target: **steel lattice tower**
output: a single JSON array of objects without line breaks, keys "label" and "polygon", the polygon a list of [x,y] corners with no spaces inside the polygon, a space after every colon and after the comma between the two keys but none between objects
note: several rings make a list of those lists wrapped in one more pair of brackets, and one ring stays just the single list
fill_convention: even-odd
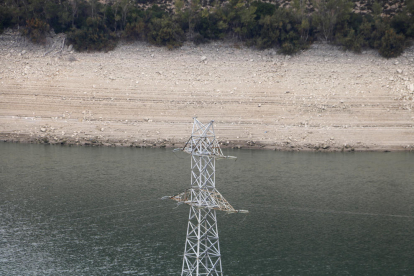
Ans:
[{"label": "steel lattice tower", "polygon": [[223,275],[222,268],[217,223],[216,210],[225,211],[231,213],[246,213],[249,211],[243,210],[235,210],[224,198],[217,190],[215,186],[215,163],[216,159],[225,158],[235,158],[228,156],[224,156],[216,139],[212,121],[204,125],[195,118],[191,136],[185,145],[181,150],[187,153],[191,154],[191,187],[184,192],[178,195],[165,197],[163,198],[170,198],[180,203],[185,203],[190,205],[190,209],[188,223],[186,241],[181,275]]}]

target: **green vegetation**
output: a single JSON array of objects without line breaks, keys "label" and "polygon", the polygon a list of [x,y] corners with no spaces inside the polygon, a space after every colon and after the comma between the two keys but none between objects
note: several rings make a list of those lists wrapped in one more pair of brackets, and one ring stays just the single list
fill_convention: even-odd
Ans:
[{"label": "green vegetation", "polygon": [[[64,32],[77,51],[106,51],[114,49],[121,38],[129,41],[140,40],[171,49],[178,47],[187,39],[197,44],[220,39],[234,39],[237,44],[244,43],[248,46],[264,49],[276,47],[282,54],[293,54],[308,47],[313,41],[320,40],[341,46],[345,49],[358,52],[365,48],[377,49],[381,55],[387,58],[399,56],[403,51],[408,41],[414,38],[414,0],[407,0],[405,8],[393,17],[383,17],[382,4],[373,1],[368,14],[356,14],[352,12],[355,3],[349,0],[292,0],[290,7],[280,7],[276,4],[247,0],[212,1],[188,0],[175,0],[175,13],[162,6],[152,5],[153,1],[143,0],[114,0],[104,4],[97,0],[3,0],[0,4],[0,34],[6,28],[20,27],[21,33],[35,43],[45,43],[47,35],[52,28],[56,33]],[[150,8],[143,9],[142,4]]]}]

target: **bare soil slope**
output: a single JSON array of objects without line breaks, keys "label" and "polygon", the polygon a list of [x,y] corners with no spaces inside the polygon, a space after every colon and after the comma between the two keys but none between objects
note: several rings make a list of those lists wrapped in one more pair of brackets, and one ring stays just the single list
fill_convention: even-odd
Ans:
[{"label": "bare soil slope", "polygon": [[232,43],[214,43],[197,47],[191,44],[172,51],[141,43],[120,45],[115,51],[107,53],[75,53],[66,47],[61,48],[60,37],[54,38],[55,43],[45,48],[19,42],[17,36],[3,35],[0,41],[0,140],[7,141],[36,142],[59,144],[146,146],[178,146],[183,144],[190,135],[193,115],[203,121],[216,120],[216,133],[224,145],[238,147],[260,147],[289,150],[321,150],[325,151],[356,150],[410,150],[414,148],[414,60],[414,48],[408,49],[401,58],[387,60],[370,51],[358,55],[327,45],[315,44],[307,51],[292,57],[279,56],[273,51],[260,51],[237,47]]}]

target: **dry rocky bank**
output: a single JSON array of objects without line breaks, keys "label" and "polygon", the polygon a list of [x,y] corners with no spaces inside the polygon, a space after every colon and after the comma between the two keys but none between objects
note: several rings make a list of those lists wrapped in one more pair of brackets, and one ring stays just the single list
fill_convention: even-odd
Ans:
[{"label": "dry rocky bank", "polygon": [[191,133],[192,117],[196,116],[202,121],[215,120],[216,134],[224,147],[249,148],[265,148],[281,150],[355,151],[386,151],[414,149],[414,48],[407,49],[400,58],[384,59],[372,50],[360,54],[345,52],[333,46],[315,43],[309,50],[292,57],[279,55],[273,50],[259,51],[224,42],[198,46],[189,44],[172,51],[142,43],[122,44],[113,51],[106,53],[75,53],[70,47],[64,46],[64,37],[59,35],[49,38],[47,46],[33,46],[15,33],[7,32],[0,37],[0,140],[14,142],[89,145],[152,147],[178,147],[183,145]]}]

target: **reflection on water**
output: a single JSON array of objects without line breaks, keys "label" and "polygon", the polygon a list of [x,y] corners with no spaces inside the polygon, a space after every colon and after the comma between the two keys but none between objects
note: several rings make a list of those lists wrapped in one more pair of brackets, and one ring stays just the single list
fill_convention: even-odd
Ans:
[{"label": "reflection on water", "polygon": [[[177,206],[171,201],[160,201],[161,196],[175,194],[190,186],[189,156],[162,149],[64,147],[0,143],[0,275],[178,275],[181,270],[188,212],[188,206]],[[236,209],[249,209],[249,214],[218,215],[224,274],[229,275],[414,275],[414,263],[412,259],[414,252],[414,199],[413,173],[414,153],[293,153],[262,151],[234,150],[227,154],[237,156],[237,160],[221,160],[217,162],[216,182],[218,189]]]}]

